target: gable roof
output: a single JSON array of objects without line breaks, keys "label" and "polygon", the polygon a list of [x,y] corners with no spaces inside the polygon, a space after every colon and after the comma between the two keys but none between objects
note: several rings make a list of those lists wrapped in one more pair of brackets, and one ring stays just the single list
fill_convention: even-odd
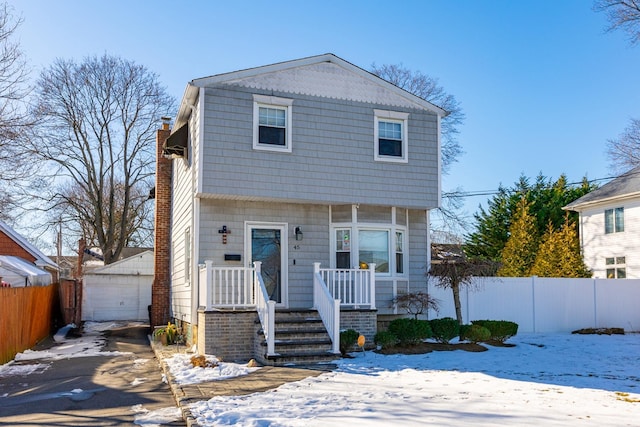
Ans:
[{"label": "gable roof", "polygon": [[0,222],[0,230],[36,259],[34,264],[40,267],[49,267],[56,270],[59,268],[57,264],[32,244],[14,230],[7,224],[1,221]]},{"label": "gable roof", "polygon": [[640,197],[640,166],[639,166],[623,174],[599,188],[579,198],[573,202],[562,208],[566,210],[580,211],[592,205],[629,198]]},{"label": "gable roof", "polygon": [[327,97],[423,109],[443,117],[447,115],[447,111],[381,78],[330,53],[320,55],[206,77],[192,80],[187,86],[173,128],[178,129],[187,122],[192,106],[197,98],[199,89],[218,84],[233,84],[261,89],[269,89],[317,96],[321,87],[323,96]]}]

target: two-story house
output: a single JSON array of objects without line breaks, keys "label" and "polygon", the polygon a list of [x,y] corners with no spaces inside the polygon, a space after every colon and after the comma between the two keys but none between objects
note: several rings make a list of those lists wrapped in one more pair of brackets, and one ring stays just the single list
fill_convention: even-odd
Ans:
[{"label": "two-story house", "polygon": [[586,266],[593,271],[593,278],[605,278],[618,279],[631,278],[635,279],[640,278],[640,167],[636,167],[599,188],[585,195],[564,207],[564,209],[579,212],[579,229],[581,249]]},{"label": "two-story house", "polygon": [[[429,256],[429,211],[440,205],[440,122],[446,111],[332,54],[326,54],[192,80],[187,86],[173,128],[158,132],[163,155],[173,160],[159,159],[158,179],[170,179],[169,197],[161,182],[156,182],[156,265],[163,269],[163,240],[169,256],[170,316],[179,323],[191,341],[197,342],[200,353],[213,354],[229,359],[256,358],[264,363],[285,363],[292,360],[315,360],[309,347],[295,347],[300,338],[293,333],[295,321],[308,323],[306,328],[323,332],[309,341],[329,346],[319,352],[338,353],[339,331],[352,328],[365,335],[371,344],[379,317],[398,313],[392,302],[397,293],[425,290]],[[153,308],[157,314],[162,309],[162,272],[156,273]]]}]

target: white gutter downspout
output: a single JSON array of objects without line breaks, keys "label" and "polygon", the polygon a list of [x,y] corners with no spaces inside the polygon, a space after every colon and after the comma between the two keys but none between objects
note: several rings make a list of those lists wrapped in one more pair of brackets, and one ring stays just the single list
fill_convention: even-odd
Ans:
[{"label": "white gutter downspout", "polygon": [[197,149],[192,150],[193,153],[198,153],[197,164],[197,170],[192,163],[191,191],[192,199],[192,217],[193,243],[192,270],[196,271],[192,276],[191,307],[192,325],[198,325],[198,309],[200,305],[199,297],[200,295],[199,265],[200,255],[199,249],[200,245],[200,219],[201,199],[195,196],[202,191],[202,175],[203,157],[202,153],[204,134],[204,122],[202,117],[205,89],[200,87],[197,106],[190,106],[193,114],[194,110],[198,112],[198,132]]}]

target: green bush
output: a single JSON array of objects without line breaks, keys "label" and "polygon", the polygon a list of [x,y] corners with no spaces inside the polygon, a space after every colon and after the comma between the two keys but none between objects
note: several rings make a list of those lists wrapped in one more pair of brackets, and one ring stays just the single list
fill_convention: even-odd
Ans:
[{"label": "green bush", "polygon": [[491,335],[491,340],[502,342],[506,341],[509,338],[516,335],[518,330],[518,326],[515,322],[500,320],[502,321],[490,320],[476,320],[471,323],[486,327],[490,331]]},{"label": "green bush", "polygon": [[359,336],[358,332],[352,329],[348,329],[340,332],[340,351],[343,355],[351,351],[356,343]]},{"label": "green bush", "polygon": [[484,342],[488,341],[491,337],[491,332],[485,327],[478,324],[474,324],[470,325],[460,325],[460,339],[462,340],[469,341],[473,343]]},{"label": "green bush", "polygon": [[397,337],[392,333],[388,331],[380,331],[375,334],[374,339],[375,344],[378,345],[383,349],[390,348],[396,345],[398,341]]},{"label": "green bush", "polygon": [[442,343],[449,343],[450,340],[458,336],[460,332],[460,326],[457,320],[449,317],[445,317],[447,318],[433,319],[429,321],[431,331],[432,329],[433,338]]},{"label": "green bush", "polygon": [[403,318],[393,320],[389,325],[388,331],[394,335],[395,335],[400,345],[414,345],[432,336],[432,332],[428,321],[422,320]]}]

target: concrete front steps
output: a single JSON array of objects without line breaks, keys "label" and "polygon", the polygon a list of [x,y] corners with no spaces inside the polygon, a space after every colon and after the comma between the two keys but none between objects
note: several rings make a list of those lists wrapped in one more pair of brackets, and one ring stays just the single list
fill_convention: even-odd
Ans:
[{"label": "concrete front steps", "polygon": [[278,310],[275,315],[275,355],[267,355],[267,344],[262,330],[258,331],[261,338],[257,358],[261,364],[271,366],[289,366],[294,365],[299,366],[329,364],[341,355],[332,353],[332,343],[319,315],[316,310]]}]

